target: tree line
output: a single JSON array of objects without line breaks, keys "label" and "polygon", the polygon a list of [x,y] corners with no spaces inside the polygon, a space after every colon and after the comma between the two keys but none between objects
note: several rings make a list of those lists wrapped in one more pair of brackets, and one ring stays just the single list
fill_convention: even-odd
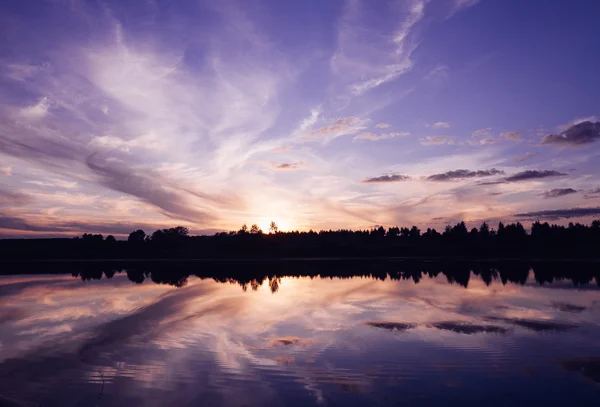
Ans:
[{"label": "tree line", "polygon": [[416,226],[409,227],[375,227],[369,230],[280,231],[273,221],[267,234],[256,225],[248,226],[244,225],[237,231],[220,232],[210,236],[204,235],[192,236],[187,228],[182,226],[157,230],[150,234],[142,230],[132,231],[126,240],[116,240],[113,235],[84,234],[73,239],[24,239],[0,240],[1,257],[5,259],[47,259],[168,258],[210,258],[233,259],[249,258],[364,257],[487,257],[521,258],[533,256],[547,258],[598,258],[600,251],[600,220],[595,220],[590,224],[570,223],[566,226],[538,222],[534,222],[528,232],[520,222],[505,224],[501,222],[494,229],[485,221],[477,228],[468,229],[464,221],[447,227],[441,232],[431,228],[423,231]]}]

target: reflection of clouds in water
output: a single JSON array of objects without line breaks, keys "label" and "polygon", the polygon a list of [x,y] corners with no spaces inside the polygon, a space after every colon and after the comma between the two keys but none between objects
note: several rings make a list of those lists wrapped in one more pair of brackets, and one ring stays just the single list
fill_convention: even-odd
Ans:
[{"label": "reflection of clouds in water", "polygon": [[527,319],[509,318],[487,317],[486,319],[490,321],[499,321],[518,326],[527,329],[538,332],[551,331],[568,331],[577,328],[578,325],[572,323],[555,321]]},{"label": "reflection of clouds in water", "polygon": [[[597,323],[599,309],[592,306],[598,297],[597,291],[553,290],[550,298],[547,290],[526,286],[486,286],[483,281],[471,279],[468,289],[457,285],[448,285],[444,276],[422,280],[417,287],[410,281],[380,281],[364,279],[331,280],[327,279],[281,278],[277,295],[272,294],[266,285],[245,293],[236,286],[191,278],[185,288],[175,289],[167,286],[150,284],[134,285],[124,279],[87,282],[61,279],[50,287],[41,280],[25,280],[18,283],[33,284],[3,297],[23,313],[4,324],[10,328],[0,333],[0,337],[15,342],[18,337],[29,336],[27,347],[20,350],[22,358],[11,361],[11,372],[17,370],[15,391],[37,392],[33,384],[69,382],[85,373],[86,380],[96,383],[101,371],[114,390],[134,398],[139,388],[172,391],[184,383],[187,394],[179,394],[172,402],[189,401],[192,394],[208,391],[215,402],[225,398],[245,402],[244,387],[251,383],[268,397],[275,396],[277,389],[268,385],[273,376],[301,384],[313,401],[325,402],[333,384],[338,391],[360,392],[371,387],[386,372],[375,369],[369,372],[345,366],[346,360],[359,360],[396,341],[406,341],[405,350],[418,343],[424,350],[441,345],[446,348],[498,354],[513,351],[504,347],[501,338],[511,328],[510,336],[522,335],[526,322],[537,321],[556,328],[567,314],[572,325]],[[222,385],[234,376],[240,379],[240,388]],[[0,377],[8,371],[8,365],[0,362]],[[156,399],[143,404],[159,406],[163,400]],[[192,385],[188,383],[205,383],[206,391]],[[529,336],[539,331],[530,324]],[[42,344],[43,335],[51,340]],[[497,318],[486,322],[485,317]]]}]

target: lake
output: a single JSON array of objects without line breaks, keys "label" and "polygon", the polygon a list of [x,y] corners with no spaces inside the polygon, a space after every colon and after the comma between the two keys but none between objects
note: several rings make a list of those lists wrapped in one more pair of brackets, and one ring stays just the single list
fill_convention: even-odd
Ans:
[{"label": "lake", "polygon": [[[593,406],[600,400],[600,287],[596,277],[599,264],[554,264],[549,268],[518,264],[498,267],[442,265],[438,268],[397,262],[384,269],[364,263],[360,270],[326,274],[324,270],[341,269],[338,263],[303,263],[293,267],[271,264],[263,275],[255,263],[245,275],[243,265],[237,264],[235,273],[213,272],[204,264],[202,272],[185,272],[169,263],[155,264],[151,271],[131,266],[127,270],[83,264],[71,265],[68,274],[21,274],[0,276],[0,405],[43,406],[423,406],[455,405],[464,406]],[[47,272],[40,263],[38,273]]]}]

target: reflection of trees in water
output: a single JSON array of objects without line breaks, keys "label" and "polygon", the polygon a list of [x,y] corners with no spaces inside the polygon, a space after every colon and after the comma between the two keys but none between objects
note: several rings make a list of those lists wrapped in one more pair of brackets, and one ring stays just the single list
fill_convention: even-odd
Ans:
[{"label": "reflection of trees in water", "polygon": [[569,281],[576,286],[590,283],[595,280],[600,287],[600,268],[598,264],[588,263],[536,263],[532,264],[521,262],[485,263],[450,262],[414,262],[374,261],[356,262],[341,261],[281,262],[261,262],[236,262],[160,263],[137,263],[133,265],[125,263],[121,265],[96,263],[82,265],[78,264],[72,275],[85,280],[100,279],[104,276],[110,278],[124,270],[129,280],[135,283],[142,283],[148,278],[155,283],[182,287],[186,285],[190,276],[195,276],[202,279],[210,278],[217,282],[240,285],[242,289],[256,291],[265,283],[273,294],[279,290],[282,277],[288,276],[293,277],[347,278],[360,277],[381,280],[411,280],[417,285],[425,278],[434,278],[442,274],[450,284],[456,284],[467,287],[471,278],[478,277],[488,286],[495,282],[505,285],[509,283],[523,285],[528,282],[531,272],[537,284],[542,285],[560,281]]}]

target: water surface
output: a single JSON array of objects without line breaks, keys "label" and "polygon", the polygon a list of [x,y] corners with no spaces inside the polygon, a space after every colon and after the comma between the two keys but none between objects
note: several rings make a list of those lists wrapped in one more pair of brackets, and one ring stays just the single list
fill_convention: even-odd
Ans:
[{"label": "water surface", "polygon": [[35,406],[300,406],[323,405],[336,406],[541,405],[596,405],[600,397],[600,293],[597,281],[556,280],[527,269],[512,283],[492,269],[485,273],[437,273],[422,275],[395,273],[406,278],[392,279],[388,273],[339,278],[267,276],[258,279],[181,277],[169,278],[169,264],[163,264],[160,271],[87,272],[83,263],[80,273],[61,275],[22,275],[0,276],[0,394],[21,404]]}]

